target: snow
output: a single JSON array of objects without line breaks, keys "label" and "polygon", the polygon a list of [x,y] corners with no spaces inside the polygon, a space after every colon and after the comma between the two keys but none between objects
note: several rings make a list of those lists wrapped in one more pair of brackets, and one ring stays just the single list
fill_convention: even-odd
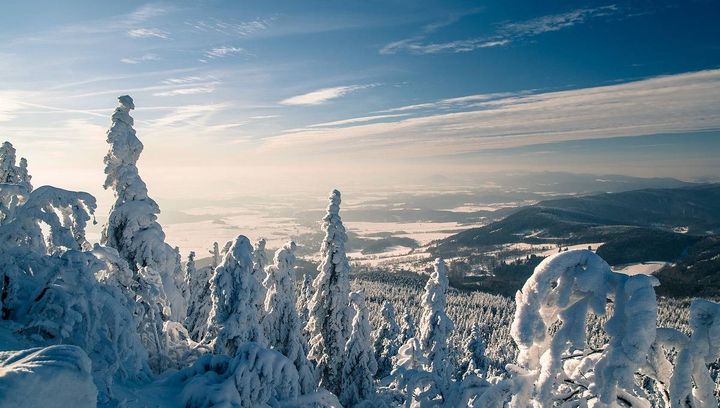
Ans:
[{"label": "snow", "polygon": [[0,408],[31,407],[60,408],[75,407],[80,408],[97,406],[97,390],[93,382],[90,360],[81,348],[68,345],[57,345],[43,348],[34,348],[11,352],[0,352]]},{"label": "snow", "polygon": [[660,261],[648,261],[644,262],[619,265],[612,268],[617,272],[623,273],[629,275],[652,275],[671,263]]},{"label": "snow", "polygon": [[348,229],[362,237],[365,237],[372,234],[387,232],[393,232],[393,236],[402,237],[406,237],[414,239],[423,247],[433,241],[441,239],[470,228],[479,227],[485,225],[481,223],[471,224],[463,224],[455,222],[410,222],[406,223],[394,222],[347,222]]}]

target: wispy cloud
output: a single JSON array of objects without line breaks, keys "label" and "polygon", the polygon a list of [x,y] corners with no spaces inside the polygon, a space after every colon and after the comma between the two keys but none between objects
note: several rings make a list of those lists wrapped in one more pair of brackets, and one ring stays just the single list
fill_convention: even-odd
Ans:
[{"label": "wispy cloud", "polygon": [[169,39],[169,33],[160,29],[156,28],[134,28],[136,29],[131,29],[127,31],[127,35],[133,38],[150,38]]},{"label": "wispy cloud", "polygon": [[14,118],[15,116],[14,112],[20,110],[23,106],[20,101],[23,96],[23,92],[5,91],[0,91],[0,122],[8,121]]},{"label": "wispy cloud", "polygon": [[181,88],[168,91],[160,92],[152,94],[155,96],[167,96],[190,95],[211,93],[215,91],[215,86],[201,86],[199,87]]},{"label": "wispy cloud", "polygon": [[143,22],[165,14],[169,11],[167,5],[153,4],[145,4],[129,14],[128,19],[134,22]]},{"label": "wispy cloud", "polygon": [[379,115],[360,117],[348,119],[322,123],[314,124],[307,126],[308,128],[329,127],[333,127],[347,125],[351,124],[364,123],[386,119],[402,117],[409,114],[386,114],[384,115]]},{"label": "wispy cloud", "polygon": [[[384,155],[409,158],[464,154],[495,148],[504,148],[564,141],[647,135],[720,129],[720,112],[717,108],[717,101],[720,96],[720,69],[660,77],[614,85],[554,92],[519,95],[471,103],[469,110],[447,113],[434,112],[395,121],[331,128],[308,129],[269,138],[264,149],[289,149],[295,152],[308,151],[340,150],[347,155],[377,154],[380,150]],[[428,104],[443,105],[443,100]],[[461,100],[470,101],[476,97],[472,96]]]},{"label": "wispy cloud", "polygon": [[147,53],[139,57],[133,58],[124,58],[120,59],[120,62],[133,65],[142,63],[143,62],[152,61],[156,61],[160,60],[160,57],[156,54],[151,53]]},{"label": "wispy cloud", "polygon": [[223,46],[219,47],[215,47],[205,52],[205,57],[211,59],[215,58],[219,58],[241,54],[246,52],[243,48],[227,46]]},{"label": "wispy cloud", "polygon": [[445,110],[455,108],[465,108],[472,107],[475,103],[505,98],[530,94],[533,91],[521,91],[519,92],[503,92],[482,94],[478,94],[460,97],[443,99],[436,101],[424,103],[402,106],[385,110],[381,112],[400,112],[424,110]]},{"label": "wispy cloud", "polygon": [[280,104],[287,105],[317,105],[325,103],[331,100],[339,98],[349,93],[360,90],[376,86],[376,84],[367,84],[363,85],[357,85],[341,86],[326,88],[295,96],[280,101]]},{"label": "wispy cloud", "polygon": [[161,117],[150,122],[150,126],[154,128],[159,128],[177,125],[202,126],[207,125],[210,117],[214,114],[227,108],[226,104],[210,104],[208,105],[189,105],[177,107]]},{"label": "wispy cloud", "polygon": [[270,27],[273,20],[273,18],[257,18],[257,19],[246,21],[224,21],[216,19],[203,20],[185,23],[197,31],[208,32],[214,32],[226,35],[247,36],[266,30]]},{"label": "wispy cloud", "polygon": [[[549,32],[557,31],[584,23],[590,19],[608,16],[617,13],[618,9],[616,5],[602,6],[604,7],[576,9],[565,13],[543,16],[520,22],[512,22],[501,24],[494,34],[484,37],[477,37],[459,40],[440,42],[431,42],[426,40],[427,34],[420,35],[413,37],[389,43],[379,50],[381,54],[394,54],[400,52],[407,52],[413,54],[433,54],[445,52],[460,53],[473,51],[478,49],[500,47],[505,46],[522,39],[537,36]],[[444,27],[448,24],[437,26]]]}]

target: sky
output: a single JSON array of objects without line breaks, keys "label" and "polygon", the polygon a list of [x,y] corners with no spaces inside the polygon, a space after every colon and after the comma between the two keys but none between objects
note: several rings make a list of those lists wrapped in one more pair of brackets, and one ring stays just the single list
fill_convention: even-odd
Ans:
[{"label": "sky", "polygon": [[237,195],[297,191],[327,191],[332,188],[392,188],[409,184],[431,183],[439,175],[460,180],[464,175],[494,171],[557,171],[673,177],[689,180],[720,176],[720,4],[716,1],[422,1],[183,1],[163,2],[31,1],[3,3],[0,26],[0,135],[14,144],[21,156],[27,157],[35,185],[49,184],[89,192],[111,202],[101,188],[104,179],[102,159],[108,148],[105,137],[118,96],[128,94],[135,99],[135,127],[145,147],[139,168],[154,197],[172,203],[193,196],[231,197]]}]

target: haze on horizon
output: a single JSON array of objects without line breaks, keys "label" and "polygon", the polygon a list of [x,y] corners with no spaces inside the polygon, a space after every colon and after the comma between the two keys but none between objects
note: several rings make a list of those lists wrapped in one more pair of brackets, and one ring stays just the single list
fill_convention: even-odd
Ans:
[{"label": "haze on horizon", "polygon": [[135,99],[136,130],[145,147],[140,163],[142,176],[161,205],[180,206],[184,200],[209,193],[218,198],[303,191],[324,192],[334,187],[362,190],[428,185],[439,175],[456,184],[471,183],[476,174],[501,171],[555,171],[703,179],[720,175],[720,58],[716,43],[720,30],[714,20],[720,10],[713,1],[681,2],[586,1],[558,4],[527,2],[512,8],[503,2],[339,2],[272,2],[187,1],[175,2],[71,2],[32,1],[6,4],[0,20],[0,135],[14,144],[20,156],[27,157],[35,185],[50,184],[87,191],[99,197],[101,208],[110,205],[109,193],[102,191],[102,159],[108,148],[104,138],[118,95],[129,94]]}]

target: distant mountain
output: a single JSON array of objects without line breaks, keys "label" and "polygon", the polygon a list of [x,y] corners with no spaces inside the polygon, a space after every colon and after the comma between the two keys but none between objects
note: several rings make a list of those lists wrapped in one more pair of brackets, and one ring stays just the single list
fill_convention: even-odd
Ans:
[{"label": "distant mountain", "polygon": [[598,242],[617,235],[646,232],[662,235],[704,235],[720,233],[720,183],[672,189],[650,189],[543,201],[535,205],[524,207],[503,219],[479,228],[473,228],[449,237],[439,242],[436,250],[440,253],[461,248],[472,248],[498,244],[520,242],[535,243],[556,242],[567,244],[586,242]]},{"label": "distant mountain", "polygon": [[[521,243],[565,246],[575,244],[604,242],[596,252],[612,265],[651,261],[677,262],[687,268],[694,264],[695,260],[719,259],[720,245],[709,245],[708,239],[720,233],[720,184],[708,184],[669,189],[650,189],[549,200],[531,206],[523,207],[501,220],[479,228],[470,229],[439,241],[431,250],[439,256],[477,258],[484,253],[489,253],[505,244]],[[505,272],[506,265],[495,267],[495,272],[501,271],[509,277],[520,269],[522,275],[528,274],[531,269],[520,267]],[[663,271],[659,276],[668,283],[673,271]],[[503,278],[495,273],[494,279]],[[522,276],[512,279],[520,281]]]},{"label": "distant mountain", "polygon": [[487,175],[477,176],[475,182],[481,184],[490,182],[499,186],[538,193],[543,192],[557,194],[587,194],[611,192],[619,192],[644,189],[662,189],[688,187],[696,184],[672,178],[647,178],[619,175],[603,175],[560,172],[518,172],[516,173],[494,173]]}]

